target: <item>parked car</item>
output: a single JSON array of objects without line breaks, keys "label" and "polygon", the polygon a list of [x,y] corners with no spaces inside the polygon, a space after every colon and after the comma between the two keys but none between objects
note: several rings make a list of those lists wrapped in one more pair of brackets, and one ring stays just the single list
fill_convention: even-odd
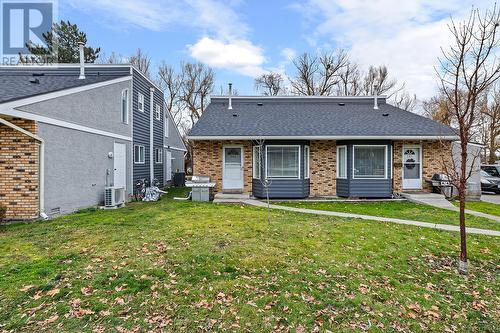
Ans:
[{"label": "parked car", "polygon": [[492,165],[481,165],[481,169],[485,171],[489,174],[495,177],[500,177],[500,163],[499,165],[495,164],[490,164]]},{"label": "parked car", "polygon": [[481,190],[487,192],[495,192],[496,194],[500,194],[500,177],[496,177],[483,170],[481,170]]}]

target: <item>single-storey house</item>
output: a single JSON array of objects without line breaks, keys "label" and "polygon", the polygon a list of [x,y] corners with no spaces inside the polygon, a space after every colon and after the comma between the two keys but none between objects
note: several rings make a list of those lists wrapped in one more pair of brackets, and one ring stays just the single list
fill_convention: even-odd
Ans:
[{"label": "single-storey house", "polygon": [[105,187],[124,187],[126,199],[130,199],[134,192],[134,183],[140,179],[157,179],[161,185],[169,185],[175,172],[183,172],[186,148],[171,116],[165,107],[163,92],[154,82],[132,65],[59,64],[52,66],[0,66],[0,205],[7,207],[7,219],[31,219],[39,217],[50,217],[103,203]]},{"label": "single-storey house", "polygon": [[363,197],[387,198],[398,192],[430,190],[426,180],[443,171],[443,165],[451,162],[451,141],[457,139],[456,133],[449,127],[419,115],[401,109],[388,104],[385,96],[353,97],[321,97],[289,96],[275,97],[255,96],[249,97],[213,97],[200,119],[189,133],[188,138],[193,144],[193,174],[198,175],[208,175],[216,184],[214,191],[218,193],[240,193],[262,198],[266,196],[266,179],[270,198],[302,198],[318,196]]}]

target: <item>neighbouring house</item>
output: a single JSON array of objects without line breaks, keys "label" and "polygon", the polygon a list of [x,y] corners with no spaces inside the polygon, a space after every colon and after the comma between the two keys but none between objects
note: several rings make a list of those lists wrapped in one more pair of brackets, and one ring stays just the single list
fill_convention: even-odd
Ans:
[{"label": "neighbouring house", "polygon": [[175,171],[183,172],[185,147],[171,116],[165,107],[163,92],[156,84],[131,65],[62,64],[53,66],[0,66],[0,205],[7,206],[7,219],[30,219],[45,215],[54,216],[101,204],[104,200],[104,186],[124,187],[129,199],[133,193],[136,180],[157,178],[162,185],[168,185]]},{"label": "neighbouring house", "polygon": [[268,188],[270,198],[300,198],[320,196],[362,197],[391,197],[395,192],[431,190],[426,181],[436,173],[443,173],[443,165],[451,162],[451,141],[457,139],[455,132],[449,127],[429,119],[387,104],[385,96],[355,97],[307,97],[299,96],[267,97],[213,97],[200,119],[190,132],[188,138],[193,144],[193,172],[197,175],[208,175],[216,184],[214,192],[240,193],[261,197],[267,196],[262,180],[266,178],[271,182]]}]

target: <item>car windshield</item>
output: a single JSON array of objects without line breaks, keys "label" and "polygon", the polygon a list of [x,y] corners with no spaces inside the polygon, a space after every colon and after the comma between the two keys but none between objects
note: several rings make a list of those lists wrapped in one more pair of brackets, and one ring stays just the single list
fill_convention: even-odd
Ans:
[{"label": "car windshield", "polygon": [[484,177],[492,177],[492,175],[487,172],[483,170],[481,170],[481,176]]}]

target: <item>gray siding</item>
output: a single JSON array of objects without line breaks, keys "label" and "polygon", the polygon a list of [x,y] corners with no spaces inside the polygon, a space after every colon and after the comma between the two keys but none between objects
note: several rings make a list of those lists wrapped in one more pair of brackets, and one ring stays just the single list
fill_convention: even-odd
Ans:
[{"label": "gray siding", "polygon": [[[45,141],[45,212],[50,215],[53,210],[59,210],[61,214],[72,212],[81,208],[102,204],[104,196],[104,186],[114,184],[113,173],[114,163],[113,159],[108,157],[108,153],[114,151],[114,142],[125,143],[127,148],[126,167],[126,175],[127,198],[132,188],[131,176],[131,143],[109,137],[79,131],[46,124],[39,122],[39,134]],[[108,169],[110,174],[106,175]]]},{"label": "gray siding", "polygon": [[[150,156],[155,152],[150,150],[150,115],[151,109],[150,88],[155,88],[153,99],[153,150],[156,148],[163,149],[163,122],[164,112],[163,93],[157,89],[147,80],[134,70],[133,79],[133,86],[132,90],[133,94],[132,102],[133,110],[133,141],[134,145],[141,145],[145,147],[145,164],[134,164],[133,173],[134,182],[140,179],[149,179],[150,175]],[[160,184],[164,184],[163,177],[163,164],[154,163],[154,176],[159,180]],[[138,111],[138,93],[144,94],[144,112]],[[154,109],[156,104],[159,104],[161,109],[161,116],[160,120],[154,119]]]},{"label": "gray siding", "polygon": [[[270,198],[304,198],[309,196],[309,179],[304,179],[304,146],[310,143],[306,141],[266,141],[263,145],[300,145],[300,175],[299,179],[272,179],[269,188],[269,194]],[[252,192],[253,196],[260,198],[266,197],[266,191],[259,179],[253,179],[252,184]],[[264,177],[265,173],[265,162],[261,167],[261,176]]]},{"label": "gray siding", "polygon": [[186,148],[182,139],[170,114],[167,111],[168,119],[168,137],[164,137],[164,145],[170,147],[181,149],[186,149]]},{"label": "gray siding", "polygon": [[[337,195],[344,197],[360,197],[383,198],[392,196],[391,159],[391,141],[338,141],[337,145],[347,145],[347,179],[337,179]],[[387,179],[353,179],[353,145],[387,145],[387,163],[388,167],[387,174]]]}]

